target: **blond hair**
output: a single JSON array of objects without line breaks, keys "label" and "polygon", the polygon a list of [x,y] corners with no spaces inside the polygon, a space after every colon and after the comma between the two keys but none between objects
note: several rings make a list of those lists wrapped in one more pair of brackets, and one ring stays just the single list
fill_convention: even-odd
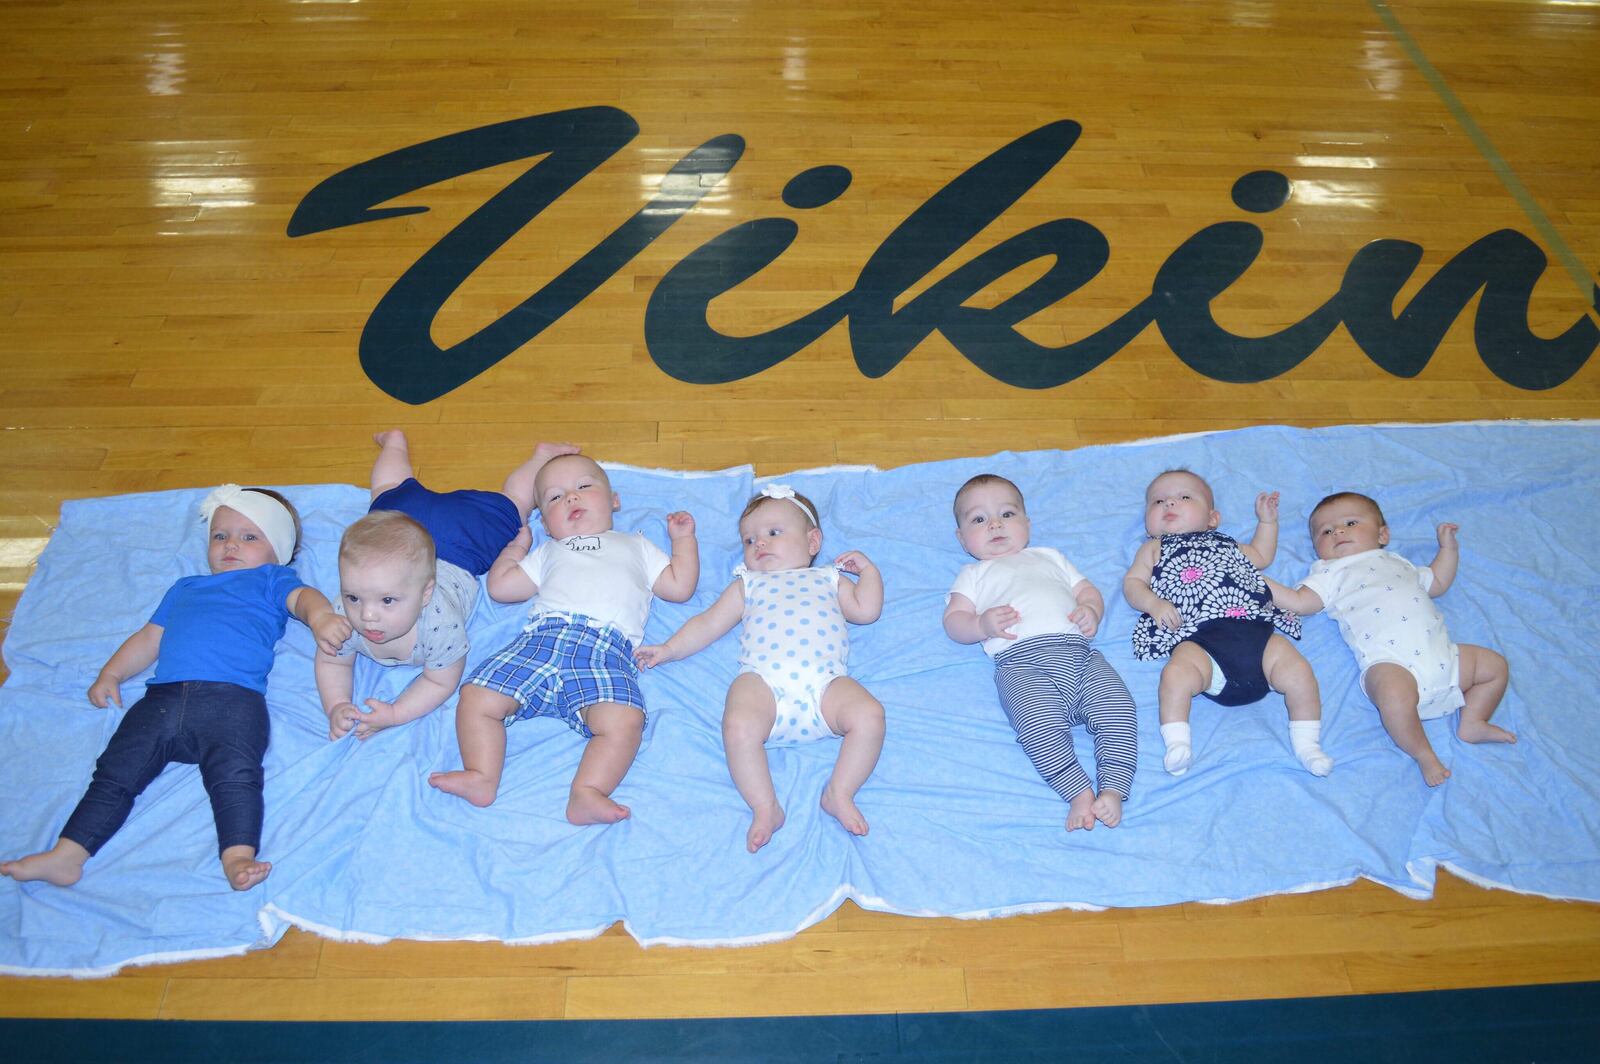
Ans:
[{"label": "blond hair", "polygon": [[433,538],[420,523],[403,513],[391,510],[374,510],[350,525],[342,535],[339,551],[339,561],[361,562],[376,559],[398,558],[410,563],[419,571],[431,575],[436,565],[436,552]]}]

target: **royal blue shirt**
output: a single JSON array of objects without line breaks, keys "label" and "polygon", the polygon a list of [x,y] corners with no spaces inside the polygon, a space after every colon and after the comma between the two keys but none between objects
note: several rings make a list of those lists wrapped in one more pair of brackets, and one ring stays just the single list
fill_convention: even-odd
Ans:
[{"label": "royal blue shirt", "polygon": [[262,565],[255,568],[181,578],[168,591],[149,620],[163,628],[155,674],[149,682],[218,681],[231,683],[264,693],[274,658],[275,645],[284,634],[289,616],[287,596],[303,583],[293,569],[279,565]]}]

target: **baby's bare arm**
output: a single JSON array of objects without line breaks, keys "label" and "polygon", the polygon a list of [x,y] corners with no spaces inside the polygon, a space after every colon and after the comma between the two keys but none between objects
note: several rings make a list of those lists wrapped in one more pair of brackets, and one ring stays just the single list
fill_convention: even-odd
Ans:
[{"label": "baby's bare arm", "polygon": [[506,603],[523,602],[537,594],[538,586],[520,564],[527,556],[532,543],[532,530],[525,525],[500,553],[492,564],[486,579],[487,590],[494,601]]},{"label": "baby's bare arm", "polygon": [[1016,639],[1012,629],[1020,619],[1020,614],[1009,604],[989,608],[980,614],[971,600],[958,593],[952,593],[943,617],[945,632],[955,641],[965,644],[977,643],[989,638]]},{"label": "baby's bare arm", "polygon": [[691,618],[675,633],[662,644],[640,646],[634,654],[639,664],[649,667],[690,656],[710,645],[737,625],[743,614],[744,603],[742,580],[735,579],[710,607]]},{"label": "baby's bare arm", "polygon": [[88,696],[92,704],[104,709],[109,702],[121,707],[120,684],[143,671],[156,661],[164,628],[153,623],[148,623],[126,640],[104,665],[89,689]]},{"label": "baby's bare arm", "polygon": [[1141,545],[1123,579],[1123,596],[1130,606],[1142,613],[1154,615],[1161,605],[1167,603],[1150,588],[1154,565],[1159,556],[1159,539],[1148,539]]},{"label": "baby's bare arm", "polygon": [[440,706],[456,691],[464,671],[465,661],[464,657],[437,669],[423,669],[391,704],[371,697],[364,702],[369,709],[354,720],[356,738],[363,740],[386,728],[406,723],[424,716]]},{"label": "baby's bare arm", "polygon": [[353,677],[355,656],[338,657],[319,650],[314,662],[314,676],[320,700],[330,723],[329,739],[338,739],[349,731],[359,710],[353,704]]},{"label": "baby's bare arm", "polygon": [[667,520],[669,537],[671,542],[671,561],[657,578],[652,588],[653,594],[667,601],[684,602],[693,597],[698,582],[699,568],[698,544],[695,535],[695,524],[692,515],[680,511],[668,515]]},{"label": "baby's bare arm", "polygon": [[1096,634],[1100,622],[1104,615],[1105,607],[1103,597],[1097,588],[1086,578],[1073,585],[1071,590],[1078,605],[1069,616],[1069,620],[1078,627],[1083,637],[1091,639]]},{"label": "baby's bare arm", "polygon": [[1429,590],[1430,597],[1437,597],[1445,593],[1453,583],[1459,566],[1459,548],[1457,540],[1458,525],[1448,522],[1438,524],[1437,531],[1439,550],[1430,565],[1433,575],[1433,582]]},{"label": "baby's bare arm", "polygon": [[1275,605],[1281,608],[1303,616],[1308,616],[1321,611],[1324,607],[1323,601],[1317,593],[1305,587],[1290,588],[1263,573],[1263,578],[1271,594]]},{"label": "baby's bare arm", "polygon": [[319,590],[303,584],[289,593],[285,603],[289,611],[313,631],[319,650],[331,654],[336,652],[351,635],[353,628],[345,617],[335,612],[326,597]]},{"label": "baby's bare arm", "polygon": [[880,570],[860,551],[848,551],[838,557],[833,564],[858,577],[854,582],[843,576],[839,577],[838,592],[841,611],[847,620],[856,624],[868,624],[877,620],[881,614],[884,597],[884,587]]},{"label": "baby's bare arm", "polygon": [[1279,492],[1264,492],[1259,494],[1256,501],[1257,527],[1251,543],[1240,547],[1241,551],[1257,569],[1264,569],[1272,563],[1276,552],[1279,522],[1278,514]]}]

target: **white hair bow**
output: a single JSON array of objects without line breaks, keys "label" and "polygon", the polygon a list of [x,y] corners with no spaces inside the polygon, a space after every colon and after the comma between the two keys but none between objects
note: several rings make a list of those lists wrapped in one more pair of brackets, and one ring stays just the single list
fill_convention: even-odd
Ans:
[{"label": "white hair bow", "polygon": [[760,490],[759,495],[771,499],[788,500],[798,507],[810,520],[814,527],[820,527],[820,522],[814,510],[798,498],[796,492],[789,486],[785,484],[770,484],[765,486]]}]

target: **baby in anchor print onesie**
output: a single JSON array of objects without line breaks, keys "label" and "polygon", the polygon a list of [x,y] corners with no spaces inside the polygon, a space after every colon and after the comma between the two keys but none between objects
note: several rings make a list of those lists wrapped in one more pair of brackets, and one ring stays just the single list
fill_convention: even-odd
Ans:
[{"label": "baby in anchor print onesie", "polygon": [[1324,498],[1313,510],[1308,524],[1319,561],[1294,591],[1268,578],[1275,604],[1304,615],[1326,609],[1357,659],[1364,691],[1377,707],[1384,726],[1399,747],[1416,761],[1428,786],[1436,786],[1451,775],[1428,741],[1421,722],[1462,709],[1456,733],[1466,742],[1516,742],[1515,734],[1488,722],[1507,688],[1509,676],[1506,659],[1491,649],[1450,641],[1443,616],[1432,601],[1451,586],[1459,563],[1458,526],[1447,522],[1437,526],[1438,552],[1430,566],[1418,568],[1400,555],[1381,549],[1389,543],[1389,529],[1376,502],[1361,494],[1342,492]]},{"label": "baby in anchor print onesie", "polygon": [[785,815],[776,795],[764,747],[768,744],[789,745],[841,736],[842,742],[833,773],[821,796],[821,806],[852,834],[865,835],[869,825],[854,803],[855,795],[877,764],[885,729],[883,705],[847,674],[848,623],[867,624],[877,620],[884,602],[881,575],[865,554],[849,550],[824,567],[814,565],[823,537],[812,501],[783,485],[769,485],[748,503],[738,523],[745,558],[727,589],[710,608],[691,619],[663,644],[639,647],[635,658],[647,667],[689,656],[716,641],[741,622],[739,672],[727,693],[722,729],[731,777],[753,813],[746,840],[750,853],[760,849],[784,823]]}]

